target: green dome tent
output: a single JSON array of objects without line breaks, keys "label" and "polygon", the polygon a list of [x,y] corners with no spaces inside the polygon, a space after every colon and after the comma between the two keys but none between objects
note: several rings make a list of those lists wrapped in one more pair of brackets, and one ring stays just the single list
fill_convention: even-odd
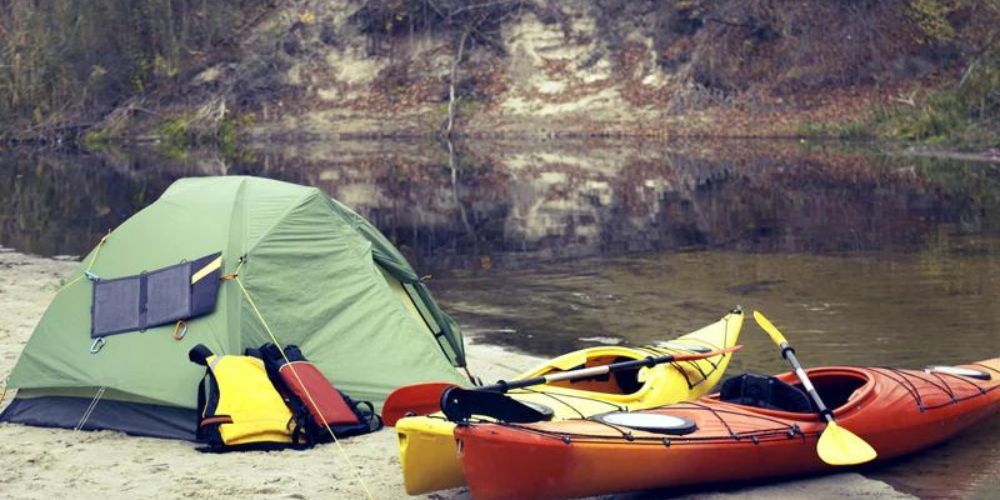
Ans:
[{"label": "green dome tent", "polygon": [[[118,430],[140,435],[194,440],[197,385],[205,369],[188,361],[188,349],[201,342],[217,353],[236,354],[276,339],[280,345],[296,344],[336,386],[354,398],[381,403],[391,389],[412,383],[434,381],[467,383],[456,369],[465,366],[462,336],[453,320],[441,311],[404,257],[368,221],[315,188],[251,177],[210,177],[177,180],[156,202],[136,214],[103,240],[84,260],[44,313],[8,380],[8,388],[18,388],[16,397],[0,416],[0,421],[59,427]],[[205,273],[191,274],[191,283],[212,283],[214,307],[210,313],[181,322],[157,323],[150,318],[190,298],[155,294],[157,270],[184,263],[214,261],[217,273],[204,280]],[[143,328],[114,328],[140,318]],[[125,318],[122,311],[140,310],[142,317]],[[98,291],[99,283],[112,292]]]}]

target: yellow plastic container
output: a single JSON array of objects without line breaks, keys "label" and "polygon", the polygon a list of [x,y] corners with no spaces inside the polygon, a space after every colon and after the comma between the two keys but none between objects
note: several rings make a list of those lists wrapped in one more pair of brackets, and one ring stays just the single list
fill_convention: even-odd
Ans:
[{"label": "yellow plastic container", "polygon": [[[563,382],[510,391],[508,395],[518,400],[547,406],[554,411],[554,419],[583,418],[610,411],[643,409],[693,399],[708,393],[721,379],[733,354],[729,354],[700,360],[668,363],[629,372],[612,373],[595,379]],[[405,488],[410,495],[463,486],[464,480],[453,434],[454,425],[439,414],[404,418],[396,423]],[[600,346],[572,352],[553,359],[516,378],[527,378],[562,371],[654,356],[716,350],[734,346],[738,340],[743,321],[743,313],[737,309],[714,323],[694,332],[655,346],[634,347],[618,346]]]}]

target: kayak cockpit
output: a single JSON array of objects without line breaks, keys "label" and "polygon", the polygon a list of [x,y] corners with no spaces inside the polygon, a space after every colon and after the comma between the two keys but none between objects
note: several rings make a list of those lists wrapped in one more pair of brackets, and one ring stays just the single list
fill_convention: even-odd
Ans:
[{"label": "kayak cockpit", "polygon": [[[605,394],[613,394],[626,395],[638,393],[642,390],[645,384],[645,380],[640,380],[640,368],[621,370],[587,378],[554,382],[549,385],[553,386]],[[609,355],[589,356],[581,360],[580,364],[563,369],[551,365],[549,370],[543,372],[542,375],[557,373],[563,371],[602,366],[625,361],[631,361],[637,359],[643,359],[639,356],[626,356],[620,355]]]},{"label": "kayak cockpit", "polygon": [[[792,372],[776,376],[764,376],[748,373],[727,379],[722,385],[720,392],[710,397],[723,402],[779,413],[812,414],[817,413],[817,409],[801,383]],[[824,403],[836,413],[841,408],[860,401],[873,387],[872,379],[866,371],[847,368],[809,370],[809,377]]]},{"label": "kayak cockpit", "polygon": [[[821,370],[814,374],[810,372],[809,376],[822,400],[830,408],[836,410],[855,401],[861,396],[871,380],[870,376],[864,371],[849,370],[840,372],[823,373]],[[793,385],[804,392],[805,389],[800,382]]]},{"label": "kayak cockpit", "polygon": [[[729,355],[720,355],[704,359],[658,364],[652,366],[618,370],[585,378],[549,382],[550,387],[593,393],[615,397],[622,403],[633,401],[653,391],[670,392],[672,386],[686,386],[685,392],[691,390],[714,375],[717,380],[728,363]],[[654,346],[599,346],[572,352],[553,359],[521,376],[527,378],[556,374],[568,371],[605,366],[621,362],[641,360],[671,354],[698,354],[707,353],[723,348],[709,342],[682,338]],[[737,334],[732,334],[731,339],[722,347],[731,347],[735,342]],[[713,384],[707,384],[706,390]]]}]

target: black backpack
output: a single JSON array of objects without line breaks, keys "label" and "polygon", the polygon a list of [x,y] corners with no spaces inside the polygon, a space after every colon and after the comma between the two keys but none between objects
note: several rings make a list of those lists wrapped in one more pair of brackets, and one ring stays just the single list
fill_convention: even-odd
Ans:
[{"label": "black backpack", "polygon": [[382,422],[369,401],[356,401],[334,387],[312,363],[308,361],[296,345],[285,346],[284,355],[278,346],[268,343],[255,350],[248,349],[246,354],[258,356],[263,359],[268,375],[294,414],[297,425],[310,443],[332,442],[331,430],[337,439],[376,431],[382,428]]}]

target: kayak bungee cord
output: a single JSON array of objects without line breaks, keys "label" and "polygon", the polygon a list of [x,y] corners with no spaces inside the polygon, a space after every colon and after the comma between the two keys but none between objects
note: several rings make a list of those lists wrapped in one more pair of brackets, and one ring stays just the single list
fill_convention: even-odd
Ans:
[{"label": "kayak bungee cord", "polygon": [[[554,394],[549,392],[536,390],[531,388],[527,387],[513,390],[509,393],[514,395],[521,394],[533,394],[551,399],[573,412],[577,414],[579,419],[589,418],[576,407],[563,399],[575,399],[611,407],[610,411],[626,411],[627,407],[604,400],[575,394]],[[447,417],[443,415],[432,415],[425,416],[428,418],[444,421],[448,421]]]},{"label": "kayak bungee cord", "polygon": [[588,418],[581,411],[562,398],[572,398],[598,404],[603,404],[612,407],[614,411],[623,411],[628,408],[609,401],[577,394],[556,394],[546,391],[540,391],[529,388],[523,388],[519,390],[528,393],[537,394],[543,397],[546,397],[555,401],[568,408],[582,418]]},{"label": "kayak bungee cord", "polygon": [[[679,363],[673,362],[677,369],[684,377],[690,389],[691,389],[707,381],[709,377],[719,369],[719,366],[725,358],[720,358],[717,362],[712,360],[712,358],[706,358],[705,360],[712,368],[709,373],[705,373],[700,364],[693,361],[686,362],[689,366],[694,368],[701,375],[700,379],[693,383],[688,376],[688,370],[680,367]],[[730,315],[724,318],[725,326],[722,346],[728,345]],[[706,341],[699,341],[706,345],[711,349],[716,350],[721,348]],[[742,312],[741,306],[737,305],[732,312]]]},{"label": "kayak bungee cord", "polygon": [[[944,376],[958,377],[954,374],[934,372],[928,372],[928,374],[936,378],[941,384],[932,384],[947,392],[952,399],[957,398],[953,388],[950,387],[944,379]],[[973,387],[980,389],[981,392],[986,391],[970,380],[965,378],[959,377],[963,382]],[[921,377],[917,377],[923,380],[928,380]]]},{"label": "kayak bungee cord", "polygon": [[[242,283],[239,277],[238,271],[245,261],[245,257],[241,258],[236,271],[232,275],[232,280],[236,282],[245,297],[273,343],[278,349],[287,364],[291,367],[292,363],[288,358],[284,351],[284,349],[275,336],[247,290]],[[374,496],[358,471],[358,470],[328,423],[323,421],[324,426],[331,437],[335,446],[343,458],[348,464],[353,476],[359,483],[367,496],[370,500],[374,500]],[[310,393],[306,385],[300,378],[296,370],[291,371],[307,396],[308,401],[315,411],[319,412],[319,407]]]},{"label": "kayak bungee cord", "polygon": [[[514,414],[518,419],[529,412],[511,410],[510,401],[524,403],[534,409],[532,418],[541,416],[548,424],[586,422],[585,417],[608,415],[611,423],[618,423],[615,416],[629,410],[637,410],[696,398],[705,394],[720,378],[731,357],[712,350],[710,346],[731,346],[735,344],[744,321],[742,315],[730,311],[716,321],[671,340],[664,339],[649,346],[621,345],[602,345],[588,346],[539,363],[523,373],[511,375],[515,381],[551,374],[576,371],[585,380],[575,384],[565,381],[513,390],[506,396],[465,398],[465,407],[472,409],[470,424],[478,425],[479,419],[504,419]],[[465,425],[446,419],[447,411],[442,415],[441,395],[448,384],[415,384],[395,391],[383,410],[384,421],[398,420],[399,452],[406,493],[419,494],[461,486],[466,483],[456,433],[464,429]],[[682,359],[690,356],[706,360],[696,364],[710,378],[692,388],[703,375],[689,363],[661,363],[647,370],[635,365],[614,375],[580,371],[624,360],[655,359],[668,349]],[[533,497],[527,492],[516,497]]]},{"label": "kayak bungee cord", "polygon": [[[670,363],[684,378],[688,388],[692,389],[705,382],[719,369],[719,365],[725,358],[721,356],[718,363],[711,358],[701,359],[713,367],[706,373],[698,362],[690,360],[680,362],[674,361]],[[711,350],[718,350],[723,348],[705,340],[681,340],[679,341],[668,341],[671,347],[650,345],[638,346],[637,349],[652,352],[658,355],[673,351],[702,352],[695,346],[684,346],[680,343],[696,342]],[[730,318],[728,314],[724,319],[725,325],[722,347],[728,344],[729,327]],[[689,376],[689,370],[680,365],[684,363],[698,372],[701,378],[693,382]],[[737,305],[732,312],[742,312],[741,306]]]},{"label": "kayak bungee cord", "polygon": [[[610,411],[628,411],[627,407],[597,398],[576,394],[557,394],[533,389],[529,387],[525,387],[511,391],[512,395],[520,392],[536,394],[554,400],[579,415],[582,420],[588,417],[562,398],[569,398],[582,400],[599,404],[606,404],[614,409]],[[711,364],[712,368],[707,374],[694,360],[668,363],[677,369],[680,374],[684,377],[689,389],[702,383],[718,370],[718,363],[711,358],[705,358],[701,360]],[[640,351],[659,356],[666,354],[694,353],[705,352],[693,346],[689,348],[677,346],[665,347],[647,345],[635,347]],[[692,383],[688,375],[689,371],[680,365],[680,363],[691,364],[699,373],[702,378]],[[723,349],[708,342],[698,341],[712,351],[722,350]],[[727,354],[720,354],[719,357],[723,357]]]},{"label": "kayak bungee cord", "polygon": [[[558,394],[550,392],[537,390],[530,387],[524,387],[510,391],[510,394],[529,393],[552,399],[577,414],[582,420],[588,417],[564,399],[576,399],[610,406],[613,411],[627,411],[628,407],[594,397],[588,397],[581,394]],[[693,384],[688,377],[688,370],[684,369],[678,362],[671,362],[670,365],[675,367],[684,378],[689,388],[693,388],[703,382],[718,369],[718,364],[710,358],[701,359],[714,367],[706,374],[694,360],[682,361],[695,367],[703,377]],[[662,347],[646,345],[634,347],[636,349],[658,357],[666,354],[694,353],[705,352],[695,348],[669,347]],[[707,342],[700,342],[713,351],[723,349]],[[719,358],[727,355],[720,354]]]},{"label": "kayak bungee cord", "polygon": [[[673,366],[683,377],[690,390],[704,382],[713,374],[718,370],[718,364],[710,358],[705,358],[697,361],[705,361],[713,367],[707,373],[701,367],[699,363],[694,360],[669,362],[669,365]],[[635,347],[639,350],[656,355],[673,352],[689,352],[691,353],[704,352],[694,347],[680,347],[678,346],[664,347],[646,345]],[[685,367],[690,367],[697,371],[701,377],[693,383],[689,375],[690,370]],[[705,341],[698,341],[712,350],[718,350],[722,348]],[[727,324],[728,331],[728,320],[726,320]]]},{"label": "kayak bungee cord", "polygon": [[992,371],[1000,375],[1000,370],[995,369],[984,364],[980,363],[975,363],[971,366],[975,366],[983,368],[987,370]]},{"label": "kayak bungee cord", "polygon": [[[750,441],[756,444],[781,437],[785,439],[796,438],[805,439],[818,436],[821,432],[804,432],[795,424],[789,424],[779,419],[751,411],[715,407],[696,402],[686,402],[647,409],[642,411],[654,411],[660,409],[670,409],[684,412],[697,411],[706,411],[712,414],[725,430],[725,434],[717,434],[697,436],[673,436],[667,439],[671,445],[697,444],[709,441],[729,441],[733,442]],[[929,374],[936,379],[941,380],[941,384],[919,373],[884,367],[867,367],[867,369],[884,377],[905,391],[913,399],[916,406],[927,411],[943,408],[985,395],[1000,389],[1000,385],[984,389],[976,386],[976,393],[959,397],[955,392],[959,384],[970,384],[970,381],[960,376],[949,374]],[[666,444],[663,437],[646,435],[633,435],[631,431],[598,419],[585,419],[614,430],[619,435],[608,435],[565,432],[533,427],[529,425],[510,423],[474,418],[469,421],[475,424],[492,424],[528,432],[558,440],[576,442],[594,442],[627,441],[639,444]],[[728,416],[752,419],[777,425],[773,428],[757,429],[750,432],[735,432],[727,419]],[[928,396],[926,389],[938,391],[946,397],[946,402],[925,406],[924,399]],[[911,387],[915,380],[927,385],[923,395]]]},{"label": "kayak bungee cord", "polygon": [[[383,407],[382,418],[386,425],[393,426],[400,419],[407,416],[426,415],[440,410],[454,422],[472,416],[467,412],[469,404],[484,410],[484,405],[491,406],[494,411],[515,412],[520,420],[541,418],[539,410],[503,395],[509,391],[537,385],[546,385],[558,382],[590,378],[624,370],[637,370],[663,364],[675,366],[674,362],[708,359],[718,357],[722,358],[741,349],[740,344],[716,350],[700,350],[656,349],[660,356],[639,358],[625,358],[629,360],[569,370],[555,371],[528,378],[520,378],[510,381],[500,381],[492,385],[465,389],[446,383],[421,383],[399,388],[390,393]],[[505,413],[509,418],[514,415]]]},{"label": "kayak bungee cord", "polygon": [[[869,369],[884,376],[897,384],[907,392],[913,398],[916,405],[921,411],[937,409],[951,405],[986,394],[1000,387],[996,386],[984,389],[964,378],[957,375],[932,373],[932,375],[943,383],[943,387],[932,380],[914,373],[888,367],[871,367]],[[927,384],[939,390],[947,396],[947,401],[933,405],[926,405],[924,401],[925,397],[920,394],[911,378]],[[978,390],[978,394],[961,397],[956,396],[954,388],[945,381],[942,376],[947,376],[970,385]]]},{"label": "kayak bungee cord", "polygon": [[[672,445],[694,444],[710,441],[730,441],[734,442],[749,441],[758,444],[769,438],[791,439],[797,437],[804,439],[817,433],[804,433],[797,425],[786,423],[778,419],[763,415],[713,407],[694,402],[688,402],[659,407],[687,411],[703,411],[711,413],[722,425],[727,430],[725,434],[702,436],[671,436],[667,438],[660,436],[638,436],[617,426],[598,419],[588,419],[588,421],[600,424],[621,434],[616,436],[594,434],[568,433],[536,428],[528,425],[500,422],[482,419],[473,419],[471,423],[491,423],[498,426],[514,428],[563,441],[586,442],[626,441],[641,444],[664,444],[664,438]],[[776,426],[742,433],[734,431],[725,417],[727,415],[756,419]],[[653,411],[658,408],[652,408],[644,411]]]},{"label": "kayak bungee cord", "polygon": [[609,364],[548,373],[543,375],[506,381],[501,380],[494,384],[473,389],[463,389],[457,386],[446,387],[440,396],[440,409],[453,422],[460,422],[468,419],[474,414],[486,415],[510,422],[533,422],[552,418],[551,409],[540,409],[513,399],[505,395],[510,390],[539,385],[550,385],[557,382],[585,379],[628,370],[637,370],[671,362],[706,358],[733,353],[741,349],[741,344],[729,348],[692,354],[666,354],[661,356],[615,362]]},{"label": "kayak bungee cord", "polygon": [[[794,373],[782,373],[772,376],[747,376],[727,385],[720,393],[698,398],[697,404],[681,403],[622,414],[596,415],[588,419],[499,424],[479,419],[456,427],[454,433],[459,443],[462,471],[472,496],[485,500],[536,497],[590,497],[630,490],[661,490],[710,482],[749,481],[843,470],[821,459],[816,448],[829,426],[808,402]],[[807,374],[838,422],[878,449],[878,459],[889,460],[944,442],[963,429],[992,417],[1000,410],[1000,377],[987,378],[973,363],[946,367],[956,373],[949,373],[940,367],[895,371],[866,367],[829,366],[810,369]],[[921,410],[908,390],[913,383],[927,410]],[[981,362],[991,368],[1000,369],[1000,357]],[[794,394],[783,389],[793,387]]]}]

